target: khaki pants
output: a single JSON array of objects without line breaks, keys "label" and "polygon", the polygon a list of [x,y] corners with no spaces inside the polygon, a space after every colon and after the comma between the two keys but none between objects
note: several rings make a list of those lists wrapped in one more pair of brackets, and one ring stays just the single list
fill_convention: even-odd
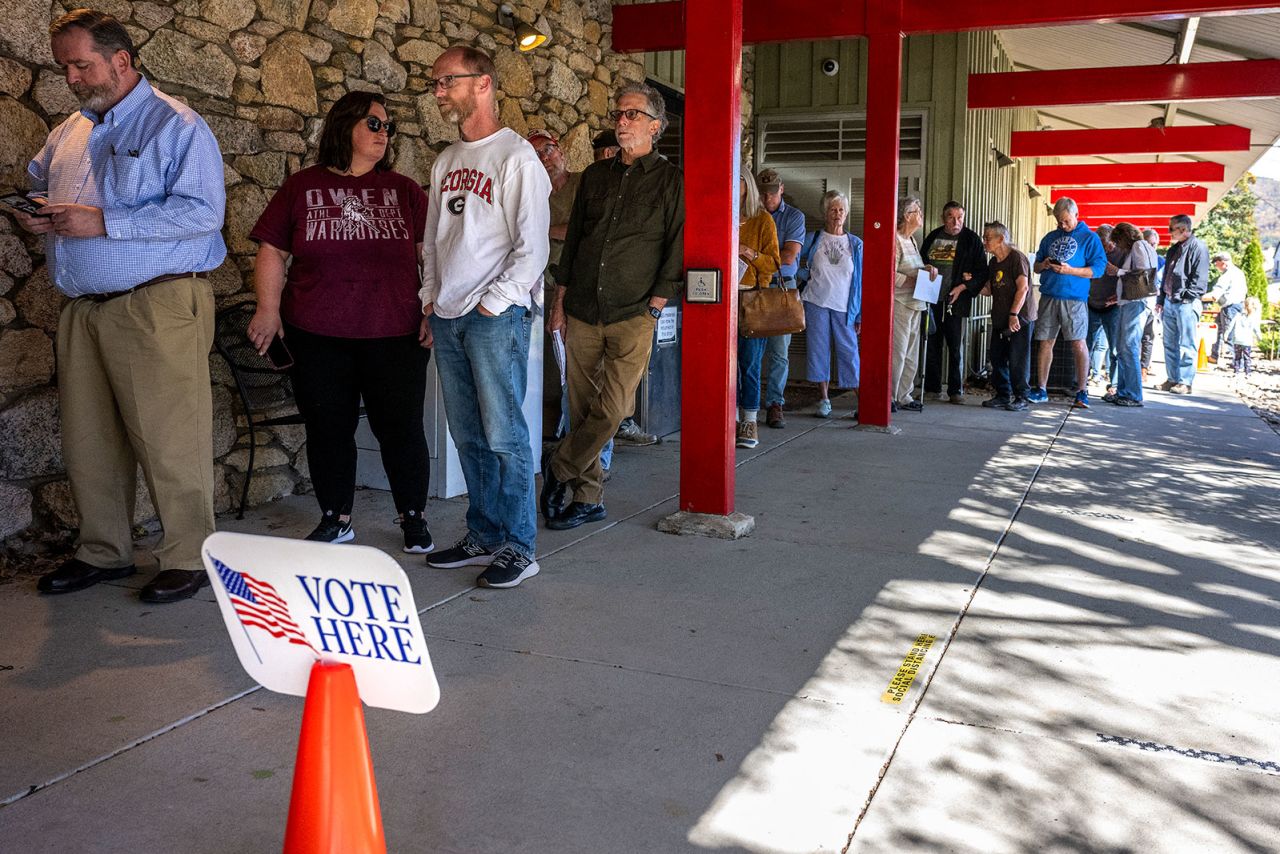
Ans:
[{"label": "khaki pants", "polygon": [[64,462],[81,521],[76,558],[97,567],[116,568],[133,563],[131,530],[137,469],[140,465],[165,533],[156,554],[160,569],[201,570],[201,543],[213,529],[212,407],[208,358],[213,335],[213,298],[206,279],[187,278],[160,283],[102,303],[83,298],[72,300],[61,312],[57,337],[58,380]]},{"label": "khaki pants", "polygon": [[548,465],[556,478],[570,485],[576,502],[595,504],[603,501],[603,473],[599,452],[614,434],[623,418],[631,414],[636,390],[647,368],[652,346],[655,322],[648,313],[611,324],[587,324],[568,316],[566,334],[567,378],[570,413],[570,432],[557,447]]},{"label": "khaki pants", "polygon": [[918,365],[920,344],[920,336],[922,312],[912,307],[916,302],[905,303],[901,300],[895,300],[893,312],[893,340],[891,389],[893,400],[900,404],[909,402]]}]

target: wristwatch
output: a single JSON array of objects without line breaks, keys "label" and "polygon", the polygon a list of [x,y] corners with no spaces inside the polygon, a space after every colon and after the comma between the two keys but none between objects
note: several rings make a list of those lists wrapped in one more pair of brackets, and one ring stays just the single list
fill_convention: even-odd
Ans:
[{"label": "wristwatch", "polygon": [[648,307],[648,312],[655,320],[660,319],[662,310],[652,305]]}]

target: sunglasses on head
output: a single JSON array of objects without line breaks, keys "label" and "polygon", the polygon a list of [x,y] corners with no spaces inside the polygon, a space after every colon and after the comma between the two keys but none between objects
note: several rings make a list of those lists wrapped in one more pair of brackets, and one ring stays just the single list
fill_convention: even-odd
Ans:
[{"label": "sunglasses on head", "polygon": [[377,133],[385,129],[389,138],[396,133],[396,123],[392,120],[383,120],[374,115],[365,116],[365,125],[372,133]]},{"label": "sunglasses on head", "polygon": [[616,110],[616,109],[608,113],[608,117],[615,123],[624,117],[630,122],[636,121],[640,116],[644,116],[652,120],[658,118],[643,110],[637,109]]}]

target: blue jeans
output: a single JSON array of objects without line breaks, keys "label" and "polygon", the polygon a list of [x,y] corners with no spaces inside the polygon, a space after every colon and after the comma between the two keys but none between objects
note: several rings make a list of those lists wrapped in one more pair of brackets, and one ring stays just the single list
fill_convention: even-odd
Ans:
[{"label": "blue jeans", "polygon": [[792,336],[788,334],[767,338],[764,357],[766,372],[766,405],[785,405],[785,389],[789,372],[789,348]]},{"label": "blue jeans", "polygon": [[761,376],[762,358],[765,351],[767,339],[738,337],[738,374],[737,401],[740,408],[748,410],[759,410],[761,401]]},{"label": "blue jeans", "polygon": [[989,352],[992,369],[992,380],[997,399],[1026,398],[1029,388],[1032,343],[1035,321],[1022,322],[1019,332],[1010,334],[1006,330],[997,334],[993,328]]},{"label": "blue jeans", "polygon": [[[767,338],[764,359],[766,379],[765,405],[777,404],[781,406],[785,404],[785,389],[789,372],[789,349],[792,336],[788,334]],[[796,288],[793,278],[790,283],[782,286],[792,289]]]},{"label": "blue jeans", "polygon": [[1089,307],[1088,318],[1087,345],[1090,355],[1090,372],[1101,375],[1105,372],[1107,384],[1115,387],[1117,380],[1116,349],[1118,339],[1119,307],[1104,311],[1099,311]]},{"label": "blue jeans", "polygon": [[1162,314],[1166,370],[1169,382],[1191,386],[1195,378],[1195,364],[1197,352],[1197,326],[1199,319],[1199,300],[1183,303],[1176,303],[1166,299]]},{"label": "blue jeans", "polygon": [[1149,311],[1145,301],[1134,301],[1120,305],[1116,312],[1119,316],[1116,347],[1116,360],[1118,364],[1116,396],[1132,399],[1141,403],[1143,399],[1141,365],[1142,340]]},{"label": "blue jeans", "polygon": [[528,427],[521,409],[526,393],[531,321],[529,311],[516,305],[496,317],[485,317],[476,309],[457,319],[433,317],[431,323],[435,341],[434,348],[451,435],[457,448],[470,498],[466,518],[469,534],[475,543],[491,550],[507,545],[531,559],[535,555],[536,511],[534,492],[534,464]]},{"label": "blue jeans", "polygon": [[1217,321],[1217,336],[1212,346],[1211,356],[1216,360],[1220,359],[1221,345],[1229,332],[1234,321],[1244,309],[1244,303],[1235,303],[1222,308],[1219,313]]}]

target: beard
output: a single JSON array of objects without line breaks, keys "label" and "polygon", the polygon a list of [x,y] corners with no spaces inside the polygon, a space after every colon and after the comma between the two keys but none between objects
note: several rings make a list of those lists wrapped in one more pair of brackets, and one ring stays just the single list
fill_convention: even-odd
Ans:
[{"label": "beard", "polygon": [[466,120],[475,112],[477,104],[474,98],[455,101],[437,101],[442,118],[449,122],[459,124]]},{"label": "beard", "polygon": [[106,83],[96,86],[92,86],[84,84],[75,84],[70,87],[72,92],[79,102],[82,108],[100,113],[113,104],[120,82],[120,76],[113,67],[110,71],[110,78]]}]

